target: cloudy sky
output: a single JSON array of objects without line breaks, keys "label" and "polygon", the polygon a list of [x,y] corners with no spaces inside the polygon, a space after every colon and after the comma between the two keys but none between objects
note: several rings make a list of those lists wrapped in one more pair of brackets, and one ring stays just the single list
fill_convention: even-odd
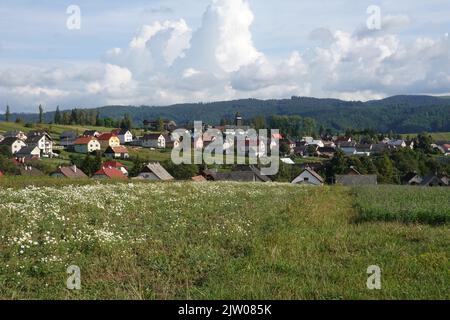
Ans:
[{"label": "cloudy sky", "polygon": [[[288,98],[294,95],[362,100],[375,99],[397,94],[429,94],[438,95],[450,93],[450,1],[446,0],[323,0],[119,0],[1,0],[0,13],[0,112],[9,104],[14,112],[34,111],[40,103],[49,111],[56,108],[93,107],[112,104],[135,105],[165,105],[182,102],[203,102],[241,98]],[[80,29],[69,29],[66,24],[73,25],[75,16],[66,12],[69,5],[78,5],[81,15]],[[366,11],[373,4],[381,9],[380,29],[368,28],[367,19],[376,27],[376,17]]]}]

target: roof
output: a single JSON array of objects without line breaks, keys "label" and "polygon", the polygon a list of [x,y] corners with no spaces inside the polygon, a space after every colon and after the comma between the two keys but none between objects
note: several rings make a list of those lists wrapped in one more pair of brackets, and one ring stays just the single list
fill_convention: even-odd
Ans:
[{"label": "roof", "polygon": [[19,140],[19,141],[23,141],[15,137],[7,137],[5,138],[1,141],[0,140],[0,145],[5,145],[10,146],[15,142]]},{"label": "roof", "polygon": [[424,177],[421,183],[422,186],[431,185],[429,184],[443,185],[447,185],[444,181],[435,175],[431,174]]},{"label": "roof", "polygon": [[158,140],[160,136],[161,136],[165,137],[161,134],[145,134],[142,139],[145,140]]},{"label": "roof", "polygon": [[76,140],[75,140],[74,144],[77,145],[83,145],[87,144],[93,140],[97,140],[96,138],[89,136],[84,136],[86,137],[81,137]]},{"label": "roof", "polygon": [[64,175],[65,177],[70,178],[88,178],[88,177],[82,170],[78,168],[74,165],[74,166],[65,167],[61,167],[54,173],[60,173]]},{"label": "roof", "polygon": [[124,153],[128,153],[128,149],[126,147],[122,146],[117,146],[115,147],[108,147],[105,152],[106,153],[120,153],[120,154]]},{"label": "roof", "polygon": [[322,183],[324,183],[324,179],[315,171],[312,169],[308,167],[307,168],[306,167],[302,173],[305,171],[307,171],[308,172]]},{"label": "roof", "polygon": [[5,175],[1,172],[3,171],[0,171],[0,177],[4,176]]},{"label": "roof", "polygon": [[128,129],[122,129],[118,128],[120,129],[113,129],[111,132],[112,134],[117,135],[123,135],[127,133],[128,132],[132,132]]},{"label": "roof", "polygon": [[336,184],[341,184],[347,186],[372,185],[376,185],[377,183],[377,176],[375,175],[336,175]]},{"label": "roof", "polygon": [[161,180],[165,181],[174,180],[174,177],[169,174],[164,167],[161,166],[160,163],[150,163],[144,167],[143,172],[151,172],[155,175]]},{"label": "roof", "polygon": [[117,161],[106,161],[108,162],[104,162],[103,165],[105,167],[119,168],[126,167],[123,164]]},{"label": "roof", "polygon": [[118,138],[116,137],[118,136],[112,133],[104,133],[100,135],[96,138],[99,140],[104,141],[109,140],[114,137]]},{"label": "roof", "polygon": [[192,181],[197,182],[206,182],[207,180],[207,179],[200,175],[199,176],[195,176],[191,178]]},{"label": "roof", "polygon": [[97,134],[101,133],[95,130],[87,130],[85,131],[84,131],[83,135],[90,136],[92,136],[96,134]]},{"label": "roof", "polygon": [[332,147],[319,147],[317,151],[321,153],[335,153],[336,151],[336,149]]},{"label": "roof", "polygon": [[39,149],[38,150],[40,154],[40,149],[36,146],[26,146],[22,148],[17,152],[15,154],[16,156],[25,155],[31,155],[31,154],[35,149]]},{"label": "roof", "polygon": [[103,175],[111,179],[127,179],[127,178],[123,173],[123,172],[118,169],[114,168],[105,167],[101,167],[103,168],[101,169],[94,174],[95,175]]}]

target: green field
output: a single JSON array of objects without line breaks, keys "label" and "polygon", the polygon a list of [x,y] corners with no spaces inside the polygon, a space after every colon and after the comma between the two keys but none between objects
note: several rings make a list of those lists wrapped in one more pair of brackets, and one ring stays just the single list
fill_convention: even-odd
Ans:
[{"label": "green field", "polygon": [[356,203],[360,213],[360,219],[365,220],[392,221],[392,220],[410,223],[427,223],[435,225],[440,224],[450,223],[450,188],[440,188],[397,186],[381,186],[379,187],[364,187],[356,189]]},{"label": "green field", "polygon": [[[429,133],[432,137],[434,141],[450,141],[450,132],[436,132],[432,133]],[[413,133],[409,134],[402,134],[403,139],[404,138],[409,137],[411,138],[417,136],[417,133]]]},{"label": "green field", "polygon": [[[0,180],[1,247],[0,254],[0,298],[11,299],[295,299],[450,299],[450,226],[361,220],[355,191],[342,187],[309,188],[286,184],[206,183],[115,183],[101,184],[92,181],[42,180],[38,183],[21,181],[4,178]],[[77,264],[81,270],[81,291],[66,290],[66,267]],[[382,268],[382,289],[373,291],[366,289],[367,269],[372,264]],[[385,191],[385,201],[393,200]]]}]

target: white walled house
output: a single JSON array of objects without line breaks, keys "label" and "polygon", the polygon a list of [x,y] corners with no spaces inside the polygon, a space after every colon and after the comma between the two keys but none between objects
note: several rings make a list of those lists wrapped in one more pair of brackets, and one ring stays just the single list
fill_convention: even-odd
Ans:
[{"label": "white walled house", "polygon": [[26,143],[22,140],[14,137],[7,137],[0,142],[0,146],[7,146],[12,154],[14,154],[21,150],[22,148],[26,147]]},{"label": "white walled house", "polygon": [[146,148],[150,148],[165,149],[166,147],[166,141],[165,137],[161,134],[147,134],[143,136],[142,141],[142,146]]},{"label": "white walled house", "polygon": [[292,184],[299,184],[312,185],[321,186],[325,183],[323,179],[320,175],[310,168],[306,168],[303,172],[292,181]]},{"label": "white walled house", "polygon": [[53,154],[53,140],[49,135],[45,133],[46,134],[29,136],[26,142],[28,146],[34,146],[38,147],[41,151],[41,154],[47,156],[52,156]]},{"label": "white walled house", "polygon": [[99,150],[101,150],[101,146],[99,141],[96,138],[88,136],[90,137],[82,137],[77,139],[74,144],[74,148],[75,152],[80,153],[90,153]]},{"label": "white walled house", "polygon": [[133,135],[131,131],[126,129],[116,129],[112,131],[112,133],[118,136],[121,144],[129,143],[133,141]]}]

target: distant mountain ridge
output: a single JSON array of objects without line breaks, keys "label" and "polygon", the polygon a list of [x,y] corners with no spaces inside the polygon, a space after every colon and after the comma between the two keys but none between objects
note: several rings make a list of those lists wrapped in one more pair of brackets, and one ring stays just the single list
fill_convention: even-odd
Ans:
[{"label": "distant mountain ridge", "polygon": [[[246,121],[258,116],[269,117],[273,115],[297,115],[315,119],[318,125],[337,130],[342,131],[348,128],[358,129],[371,128],[381,132],[393,131],[399,133],[405,133],[426,131],[433,132],[443,132],[450,131],[450,99],[443,97],[437,97],[421,95],[398,95],[379,100],[373,100],[365,102],[357,101],[345,101],[337,99],[324,99],[305,97],[293,97],[289,99],[275,99],[269,100],[247,99],[206,103],[186,103],[162,107],[150,106],[106,106],[97,108],[103,118],[107,117],[117,119],[128,113],[136,124],[140,124],[145,119],[155,119],[162,118],[174,120],[180,124],[201,120],[206,123],[218,124],[222,118],[232,119],[236,112],[240,113]],[[26,121],[37,121],[38,114],[12,114],[11,118],[20,117]],[[53,118],[54,112],[49,112],[44,114],[45,120],[50,122]]]}]

